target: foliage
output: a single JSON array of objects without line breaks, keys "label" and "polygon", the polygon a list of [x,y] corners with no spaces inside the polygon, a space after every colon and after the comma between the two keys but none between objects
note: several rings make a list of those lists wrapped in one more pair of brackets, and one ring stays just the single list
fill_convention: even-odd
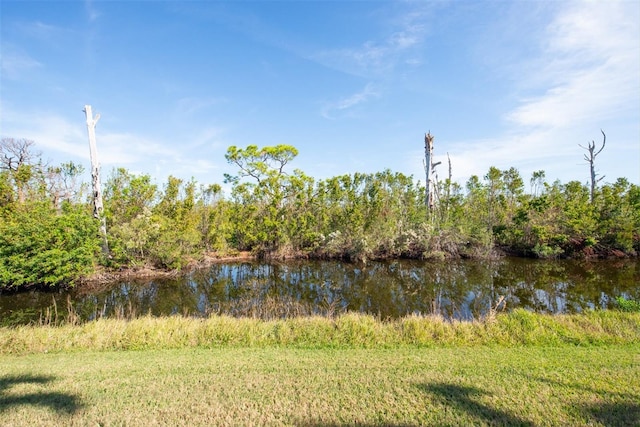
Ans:
[{"label": "foliage", "polygon": [[124,169],[116,169],[106,183],[105,206],[111,251],[111,263],[118,265],[141,265],[148,264],[162,268],[179,269],[185,266],[193,258],[198,258],[204,248],[225,248],[224,238],[213,225],[222,225],[225,212],[219,208],[224,203],[216,197],[220,192],[220,187],[212,186],[199,190],[195,181],[185,183],[180,179],[170,176],[161,193],[148,175],[133,175]]},{"label": "foliage", "polygon": [[616,297],[616,302],[620,310],[626,312],[640,312],[640,301],[635,300],[626,298],[622,296]]},{"label": "foliage", "polygon": [[[250,144],[246,149],[238,149],[234,146],[230,146],[225,157],[229,163],[237,165],[239,169],[238,176],[225,175],[225,182],[233,184],[232,195],[235,201],[232,218],[234,232],[232,239],[241,251],[248,249],[264,254],[297,249],[293,247],[294,242],[290,233],[293,229],[287,220],[298,220],[290,215],[296,215],[296,207],[301,207],[305,193],[305,188],[314,182],[298,169],[291,176],[285,172],[285,166],[297,156],[298,152],[294,147],[286,145],[260,148]],[[294,230],[298,234],[304,234],[306,230]],[[243,181],[247,176],[251,181]]]},{"label": "foliage", "polygon": [[90,273],[98,261],[98,228],[89,208],[82,201],[85,186],[78,182],[84,167],[72,162],[63,163],[58,166],[44,165],[34,147],[33,141],[23,139],[3,138],[0,142],[0,289],[17,289],[32,286],[52,287],[73,285],[81,276]]},{"label": "foliage", "polygon": [[[439,259],[458,257],[493,257],[498,251],[542,258],[635,255],[640,249],[640,188],[623,178],[592,190],[578,181],[546,183],[544,171],[535,171],[530,180],[530,192],[526,192],[523,179],[515,168],[502,170],[492,166],[484,177],[473,176],[462,186],[448,179],[435,186],[435,206],[429,211],[424,205],[424,187],[410,176],[388,170],[376,173],[354,173],[316,180],[298,169],[288,170],[299,151],[291,145],[230,147],[224,158],[238,169],[236,174],[225,174],[225,182],[231,185],[231,194],[225,194],[219,184],[203,185],[169,176],[164,186],[158,186],[148,174],[134,174],[121,167],[114,170],[104,184],[104,205],[110,252],[106,258],[92,252],[94,237],[85,225],[92,222],[85,194],[86,186],[78,181],[84,167],[68,162],[55,167],[43,165],[31,141],[2,138],[0,158],[0,216],[3,233],[0,250],[14,257],[1,261],[4,268],[2,286],[14,288],[31,285],[69,284],[97,263],[113,268],[147,266],[178,270],[214,252],[218,255],[246,250],[263,257],[301,256],[365,261],[369,259],[400,257]],[[78,242],[77,252],[50,236],[67,221],[79,222],[69,226],[88,240]],[[19,236],[28,243],[15,243],[9,236]],[[45,259],[41,250],[51,251]],[[17,246],[25,245],[21,256]]]},{"label": "foliage", "polygon": [[97,225],[87,210],[81,206],[63,205],[61,214],[46,204],[36,203],[23,205],[4,217],[0,224],[0,288],[11,289],[34,285],[52,286],[73,284],[81,275],[91,272],[94,266],[99,243],[98,239]]}]

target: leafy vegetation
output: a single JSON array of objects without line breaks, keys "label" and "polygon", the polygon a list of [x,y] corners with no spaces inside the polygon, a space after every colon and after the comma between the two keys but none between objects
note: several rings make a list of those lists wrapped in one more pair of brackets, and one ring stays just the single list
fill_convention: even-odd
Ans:
[{"label": "leafy vegetation", "polygon": [[149,175],[134,175],[122,167],[111,172],[104,185],[104,201],[110,252],[107,257],[99,251],[98,229],[92,216],[85,186],[77,182],[83,168],[70,162],[53,168],[43,164],[31,141],[2,138],[0,160],[0,290],[34,286],[69,286],[97,266],[112,268],[132,268],[150,266],[166,269],[180,269],[211,255],[221,256],[247,251],[262,257],[309,257],[360,260],[397,257],[442,259],[456,257],[489,257],[501,252],[544,258],[636,255],[640,248],[640,188],[625,178],[591,189],[578,181],[546,183],[543,170],[532,174],[528,193],[518,170],[491,168],[484,177],[471,176],[464,188],[450,179],[438,183],[436,205],[431,211],[424,206],[424,187],[412,177],[387,170],[373,174],[358,173],[317,180],[298,170],[287,170],[299,151],[291,146],[228,148],[226,160],[238,168],[238,174],[224,176],[232,191],[224,195],[219,184],[206,185],[169,176],[164,186],[154,183]]},{"label": "leafy vegetation", "polygon": [[616,302],[620,310],[627,312],[640,312],[640,301],[638,301],[620,296],[620,297],[616,298]]},{"label": "leafy vegetation", "polygon": [[96,224],[83,206],[75,206],[65,203],[59,213],[47,204],[35,203],[28,206],[20,206],[4,216],[3,220],[0,224],[0,288],[11,289],[37,284],[49,286],[65,283],[72,283],[80,276],[92,271],[98,246]]}]

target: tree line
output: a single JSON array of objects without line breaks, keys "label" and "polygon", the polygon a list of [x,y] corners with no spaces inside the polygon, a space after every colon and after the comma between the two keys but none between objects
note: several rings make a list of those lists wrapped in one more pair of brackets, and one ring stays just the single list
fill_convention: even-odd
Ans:
[{"label": "tree line", "polygon": [[299,152],[291,145],[230,147],[224,158],[237,169],[236,175],[224,175],[231,192],[225,195],[220,184],[207,185],[171,176],[160,186],[147,174],[134,174],[122,167],[112,170],[102,185],[109,254],[100,251],[99,221],[93,217],[88,186],[79,179],[85,169],[72,161],[55,166],[45,164],[32,141],[3,138],[0,153],[0,290],[39,286],[69,286],[101,267],[112,269],[150,267],[179,270],[208,256],[232,255],[246,251],[264,258],[300,257],[342,259],[356,261],[400,257],[438,260],[457,257],[483,258],[506,254],[543,258],[609,256],[635,256],[640,250],[640,187],[623,178],[592,188],[578,181],[548,183],[544,171],[534,172],[527,184],[516,168],[502,170],[492,166],[484,176],[472,176],[463,187],[449,178],[436,184],[437,201],[429,209],[424,202],[425,187],[411,176],[387,170],[376,173],[353,173],[317,180],[290,166]]}]

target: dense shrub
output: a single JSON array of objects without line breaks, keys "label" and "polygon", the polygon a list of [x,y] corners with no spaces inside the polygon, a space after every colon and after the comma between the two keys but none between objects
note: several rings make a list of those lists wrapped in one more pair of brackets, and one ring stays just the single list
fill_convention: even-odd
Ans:
[{"label": "dense shrub", "polygon": [[72,285],[81,275],[91,272],[96,262],[99,251],[98,224],[84,207],[65,204],[60,213],[46,204],[38,203],[22,206],[3,218],[0,224],[0,288],[9,289],[35,285],[51,286],[60,285]]}]

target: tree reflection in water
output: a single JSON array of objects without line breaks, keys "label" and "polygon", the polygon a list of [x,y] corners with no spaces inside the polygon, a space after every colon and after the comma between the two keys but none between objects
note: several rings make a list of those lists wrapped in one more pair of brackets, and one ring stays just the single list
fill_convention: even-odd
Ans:
[{"label": "tree reflection in water", "polygon": [[615,297],[622,295],[631,298],[640,298],[640,260],[596,261],[546,261],[512,258],[493,261],[464,260],[441,262],[406,260],[383,261],[358,264],[330,261],[245,262],[219,264],[172,279],[119,282],[92,294],[80,290],[56,293],[40,293],[34,292],[0,296],[0,317],[4,324],[37,321],[54,303],[62,317],[66,311],[67,299],[71,300],[75,312],[82,320],[104,317],[133,317],[141,315],[182,315],[205,316],[212,314],[266,318],[317,315],[330,316],[349,311],[363,312],[383,319],[396,318],[411,314],[424,315],[440,315],[448,319],[477,319],[487,314],[503,297],[506,310],[522,307],[538,312],[551,313],[572,313],[588,309],[612,307]]}]

